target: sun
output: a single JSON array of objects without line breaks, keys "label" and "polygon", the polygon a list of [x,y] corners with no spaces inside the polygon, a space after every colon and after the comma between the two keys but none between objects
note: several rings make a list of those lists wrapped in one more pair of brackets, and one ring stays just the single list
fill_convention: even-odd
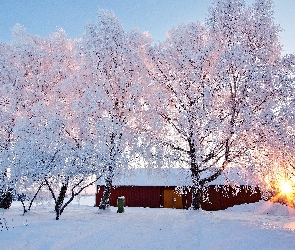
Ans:
[{"label": "sun", "polygon": [[293,193],[294,191],[292,184],[290,181],[282,181],[279,185],[280,192],[283,194],[288,196],[289,195]]}]

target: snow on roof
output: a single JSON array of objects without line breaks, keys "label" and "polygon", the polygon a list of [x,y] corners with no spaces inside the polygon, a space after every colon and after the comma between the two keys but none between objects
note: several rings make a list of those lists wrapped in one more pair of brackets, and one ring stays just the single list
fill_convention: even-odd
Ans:
[{"label": "snow on roof", "polygon": [[256,186],[259,184],[257,183],[256,183],[249,173],[243,172],[246,170],[242,170],[236,167],[232,167],[228,168],[215,180],[207,184],[210,185],[222,185],[226,184],[233,185],[247,185]]},{"label": "snow on roof", "polygon": [[[167,168],[163,169],[139,168],[123,170],[121,175],[119,174],[113,178],[113,186],[177,186],[192,186],[191,173],[190,169],[186,168]],[[243,179],[241,175],[237,169],[231,169],[230,171],[226,171],[220,175],[217,179],[207,184],[210,185],[222,185],[226,184],[237,185],[255,185],[255,183],[252,183]],[[103,179],[96,184],[99,185],[103,185],[104,183]]]},{"label": "snow on roof", "polygon": [[[114,177],[113,182],[113,186],[121,186],[125,185],[130,186],[181,186],[191,185],[190,173],[189,169],[174,168],[168,169],[169,168],[163,169],[135,168],[137,169],[129,169],[124,171],[121,176],[120,174]],[[96,185],[102,185],[105,183],[101,179]]]}]

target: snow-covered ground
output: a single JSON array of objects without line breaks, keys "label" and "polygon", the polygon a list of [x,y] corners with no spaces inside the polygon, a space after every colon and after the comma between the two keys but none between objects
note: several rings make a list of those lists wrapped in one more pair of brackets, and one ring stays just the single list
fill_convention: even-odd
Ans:
[{"label": "snow-covered ground", "polygon": [[245,249],[249,250],[256,249],[295,249],[295,210],[282,205],[262,201],[258,203],[236,206],[223,211],[199,211],[187,210],[139,208],[125,208],[125,213],[121,214],[116,213],[117,208],[113,207],[105,211],[100,211],[94,206],[94,196],[80,198],[80,203],[72,204],[65,210],[59,221],[54,221],[55,215],[52,210],[53,206],[38,206],[23,217],[21,207],[16,203],[8,210],[0,210],[0,217],[3,227],[0,233],[0,249],[84,249],[161,249],[223,249]]}]

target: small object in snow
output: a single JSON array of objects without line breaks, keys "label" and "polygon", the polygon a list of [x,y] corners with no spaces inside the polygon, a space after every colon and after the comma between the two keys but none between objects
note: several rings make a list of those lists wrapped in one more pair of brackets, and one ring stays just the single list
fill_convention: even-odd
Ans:
[{"label": "small object in snow", "polygon": [[117,204],[118,208],[117,213],[123,213],[124,211],[125,197],[123,196],[119,197],[117,199]]}]

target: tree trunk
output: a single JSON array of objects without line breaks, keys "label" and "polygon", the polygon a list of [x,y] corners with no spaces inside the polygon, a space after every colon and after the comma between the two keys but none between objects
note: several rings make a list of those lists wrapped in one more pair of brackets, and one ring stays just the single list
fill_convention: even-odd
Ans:
[{"label": "tree trunk", "polygon": [[200,180],[199,173],[195,171],[192,171],[192,183],[193,181],[192,190],[192,202],[191,206],[194,210],[198,210],[201,209],[201,204],[203,200],[203,188],[200,183]]},{"label": "tree trunk", "polygon": [[201,187],[193,185],[192,190],[192,205],[191,205],[194,210],[198,210],[201,209],[201,205],[203,200],[203,191]]},{"label": "tree trunk", "polygon": [[105,183],[105,185],[103,193],[99,207],[99,209],[104,209],[104,210],[108,207],[110,206],[110,198],[112,186],[112,180],[113,176],[111,175],[110,175],[106,178]]},{"label": "tree trunk", "polygon": [[18,200],[22,202],[21,203],[23,207],[23,214],[24,216],[26,212],[28,212],[28,210],[26,208],[25,202],[25,198],[24,198],[20,195],[18,195]]},{"label": "tree trunk", "polygon": [[66,193],[67,192],[68,184],[64,184],[61,188],[58,198],[56,201],[55,208],[56,216],[56,220],[59,220],[59,218],[62,212],[61,209],[62,205],[63,205]]},{"label": "tree trunk", "polygon": [[31,199],[27,210],[25,202],[26,200],[26,195],[24,194],[17,194],[18,200],[21,201],[23,208],[23,214],[24,216],[26,212],[30,211],[31,207],[32,207],[33,203],[42,187],[44,186],[44,183],[41,183],[38,188],[32,199]]}]

